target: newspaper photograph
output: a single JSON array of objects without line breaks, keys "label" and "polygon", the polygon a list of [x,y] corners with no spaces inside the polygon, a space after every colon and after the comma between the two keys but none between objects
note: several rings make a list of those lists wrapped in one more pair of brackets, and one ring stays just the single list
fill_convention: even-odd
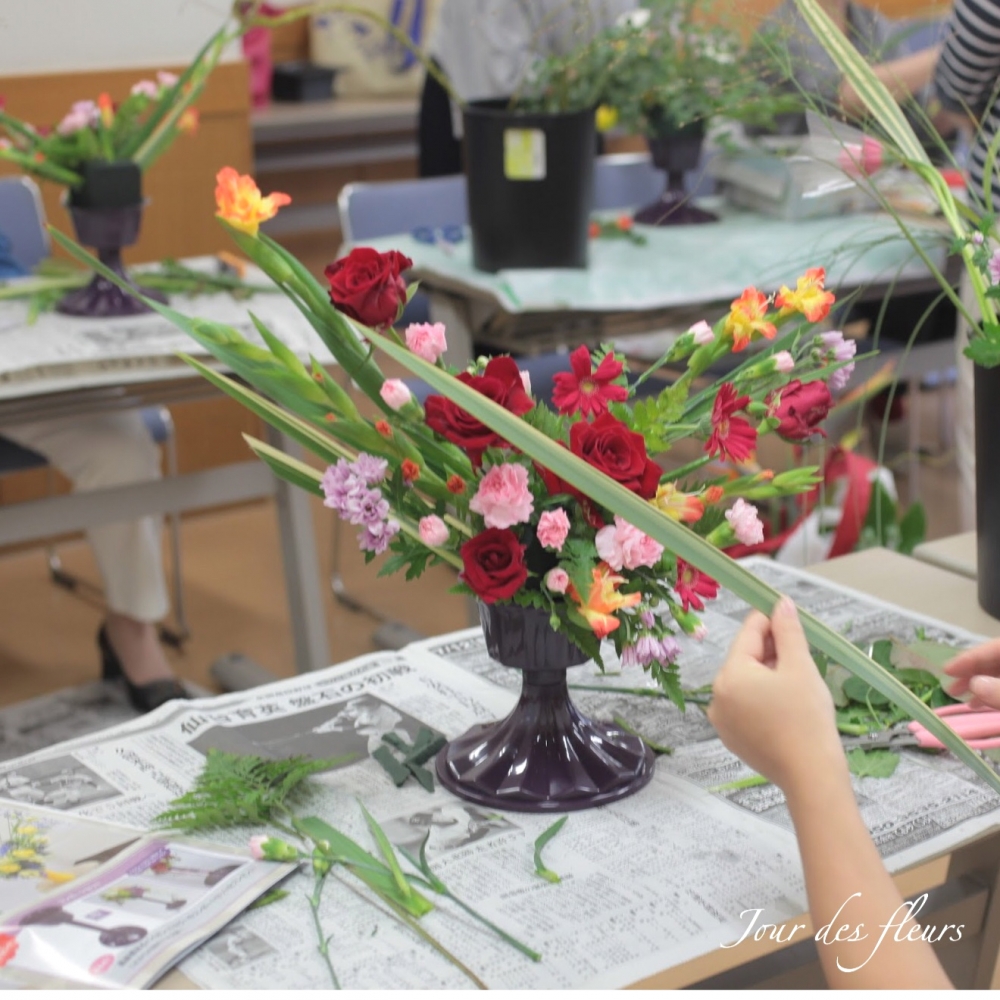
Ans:
[{"label": "newspaper photograph", "polygon": [[[545,850],[545,864],[562,879],[554,885],[535,874],[532,845],[555,817],[475,806],[409,779],[397,784],[377,758],[385,746],[414,743],[425,728],[453,739],[475,724],[505,717],[517,699],[521,673],[490,661],[481,630],[469,629],[231,695],[164,706],[143,718],[0,764],[0,799],[11,812],[42,810],[74,819],[109,822],[144,834],[172,799],[190,789],[212,748],[273,758],[301,755],[327,761],[304,808],[378,855],[358,802],[371,812],[395,847],[413,853],[427,838],[427,858],[435,873],[456,896],[543,955],[535,964],[441,896],[419,923],[490,988],[622,987],[741,937],[743,911],[762,909],[762,918],[781,923],[806,911],[798,850],[781,794],[771,786],[716,790],[752,773],[720,744],[700,707],[693,704],[683,713],[656,692],[647,675],[608,656],[603,674],[592,662],[569,670],[571,693],[581,709],[594,717],[619,720],[662,748],[653,780],[642,792],[613,804],[573,814]],[[950,849],[1000,821],[1000,800],[952,757],[906,751],[893,777],[854,779],[862,815],[888,864],[895,870]],[[241,914],[183,961],[180,971],[203,987],[239,989],[277,982],[288,988],[327,988],[330,976],[316,948],[316,930],[306,897],[313,887],[311,871],[291,875],[286,900]],[[468,988],[469,978],[395,917],[346,870],[333,871],[319,911],[343,988]],[[978,637],[789,568],[754,559],[755,572],[855,641],[924,636],[962,648]],[[704,641],[682,640],[681,673],[686,688],[709,685],[748,609],[744,603],[723,592],[703,616],[710,633]],[[144,926],[188,891],[181,883],[112,915],[127,926]],[[245,851],[249,829],[213,833],[212,841]],[[61,933],[87,933],[71,923]]]}]

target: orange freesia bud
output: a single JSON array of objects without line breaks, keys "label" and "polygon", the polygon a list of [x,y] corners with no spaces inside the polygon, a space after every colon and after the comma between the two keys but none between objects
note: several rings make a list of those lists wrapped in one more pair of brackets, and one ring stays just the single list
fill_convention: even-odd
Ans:
[{"label": "orange freesia bud", "polygon": [[835,294],[824,290],[825,276],[825,268],[820,267],[807,270],[806,274],[798,279],[795,291],[783,285],[775,299],[783,317],[799,311],[811,323],[819,322],[826,318],[835,299]]},{"label": "orange freesia bud", "polygon": [[706,504],[714,504],[721,500],[725,494],[723,487],[717,485],[713,485],[708,487],[705,491],[704,499]]},{"label": "orange freesia bud", "polygon": [[420,476],[420,467],[416,463],[409,459],[405,459],[401,466],[402,477],[405,484],[409,485],[416,481]]},{"label": "orange freesia bud", "polygon": [[626,582],[626,578],[613,572],[607,563],[602,562],[593,571],[593,581],[585,600],[582,600],[572,585],[566,591],[578,605],[578,609],[590,626],[598,639],[604,638],[619,627],[620,622],[612,613],[618,610],[636,605],[642,600],[642,595],[637,593],[624,595],[619,593],[617,589],[622,583]]},{"label": "orange freesia bud", "polygon": [[178,131],[188,134],[193,135],[197,132],[200,121],[199,112],[194,108],[188,108],[180,116],[177,123]]},{"label": "orange freesia bud", "polygon": [[380,419],[374,425],[377,432],[386,439],[390,439],[392,436],[392,429],[388,422]]},{"label": "orange freesia bud", "polygon": [[336,419],[335,413],[329,412],[324,415],[324,419],[328,422],[333,423]]},{"label": "orange freesia bud", "polygon": [[447,481],[446,486],[449,492],[455,495],[460,495],[465,492],[466,484],[464,480],[457,474],[452,474]]},{"label": "orange freesia bud", "polygon": [[596,238],[600,236],[601,232],[601,227],[599,223],[595,221],[590,221],[588,229],[589,238]]},{"label": "orange freesia bud", "polygon": [[313,372],[313,379],[319,383],[323,383],[324,379],[323,373],[319,372]]},{"label": "orange freesia bud", "polygon": [[624,214],[618,217],[617,222],[618,228],[624,232],[630,231],[634,225],[634,221],[632,217],[626,214]]},{"label": "orange freesia bud", "polygon": [[669,517],[677,521],[692,523],[697,521],[704,515],[704,502],[694,494],[683,493],[674,483],[667,483],[658,487],[656,497],[650,502]]},{"label": "orange freesia bud", "polygon": [[99,95],[97,102],[100,114],[101,122],[104,127],[109,127],[113,124],[114,118],[114,107],[113,102],[109,94],[105,92]]},{"label": "orange freesia bud", "polygon": [[767,339],[774,339],[777,331],[775,325],[766,319],[768,304],[768,298],[754,287],[747,287],[740,297],[732,302],[731,311],[725,322],[724,335],[732,337],[734,352],[743,351],[756,334]]},{"label": "orange freesia bud", "polygon": [[252,178],[247,175],[241,175],[231,167],[224,167],[217,175],[217,184],[215,193],[218,210],[216,215],[235,228],[251,236],[256,236],[260,223],[274,217],[281,206],[289,204],[292,199],[286,194],[276,192],[264,197]]},{"label": "orange freesia bud", "polygon": [[775,475],[774,470],[766,469],[761,471],[758,475],[758,479],[762,481],[769,481],[773,480]]}]

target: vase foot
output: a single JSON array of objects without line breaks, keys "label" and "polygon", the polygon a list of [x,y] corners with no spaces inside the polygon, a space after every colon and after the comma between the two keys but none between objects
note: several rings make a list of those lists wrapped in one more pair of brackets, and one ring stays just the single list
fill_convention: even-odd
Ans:
[{"label": "vase foot", "polygon": [[444,747],[436,759],[436,770],[441,785],[461,798],[499,809],[530,812],[566,812],[596,807],[636,793],[652,778],[655,760],[653,752],[637,737],[612,724],[593,721],[581,715],[567,699],[555,725],[538,725],[538,720],[524,717],[520,703],[511,715],[500,722],[476,725]]},{"label": "vase foot", "polygon": [[[56,311],[65,315],[94,318],[105,317],[110,318],[140,315],[152,312],[151,308],[137,298],[124,291],[118,286],[100,275],[95,275],[88,285],[80,289],[76,289],[64,296],[56,306]],[[160,292],[136,286],[138,292],[158,302],[167,303],[167,298]]]},{"label": "vase foot", "polygon": [[674,192],[668,191],[661,198],[637,211],[634,216],[634,221],[641,224],[657,226],[702,224],[718,221],[718,216],[695,206],[690,201],[690,197],[684,192]]}]

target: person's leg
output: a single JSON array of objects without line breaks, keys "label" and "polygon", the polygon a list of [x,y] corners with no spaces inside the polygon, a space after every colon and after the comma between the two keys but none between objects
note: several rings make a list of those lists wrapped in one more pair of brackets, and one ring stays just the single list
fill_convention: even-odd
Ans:
[{"label": "person's leg", "polygon": [[461,142],[454,136],[450,98],[446,91],[432,75],[427,73],[421,96],[418,132],[419,156],[419,177],[445,176],[462,173]]},{"label": "person's leg", "polygon": [[[174,676],[160,644],[155,623],[167,615],[169,606],[160,539],[160,517],[144,517],[136,520],[97,527],[88,532],[104,585],[109,612],[106,625],[108,638],[131,683],[139,685]],[[150,436],[139,411],[128,411],[3,428],[4,436],[41,453],[82,492],[149,481],[161,477],[159,451]]]}]

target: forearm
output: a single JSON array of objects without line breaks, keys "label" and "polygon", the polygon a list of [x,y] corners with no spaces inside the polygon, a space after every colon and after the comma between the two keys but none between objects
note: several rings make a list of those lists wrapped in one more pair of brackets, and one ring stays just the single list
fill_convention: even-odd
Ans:
[{"label": "forearm", "polygon": [[830,988],[872,989],[887,988],[947,988],[951,987],[930,944],[920,939],[915,920],[908,918],[909,909],[886,870],[857,808],[845,763],[841,760],[814,771],[809,780],[787,797],[798,838],[819,957]]},{"label": "forearm", "polygon": [[[926,87],[931,81],[941,50],[941,45],[872,67],[874,74],[887,88],[892,96],[898,101],[911,97]],[[847,114],[859,115],[865,111],[865,105],[853,87],[845,81],[841,88],[840,98],[842,107]]]}]

